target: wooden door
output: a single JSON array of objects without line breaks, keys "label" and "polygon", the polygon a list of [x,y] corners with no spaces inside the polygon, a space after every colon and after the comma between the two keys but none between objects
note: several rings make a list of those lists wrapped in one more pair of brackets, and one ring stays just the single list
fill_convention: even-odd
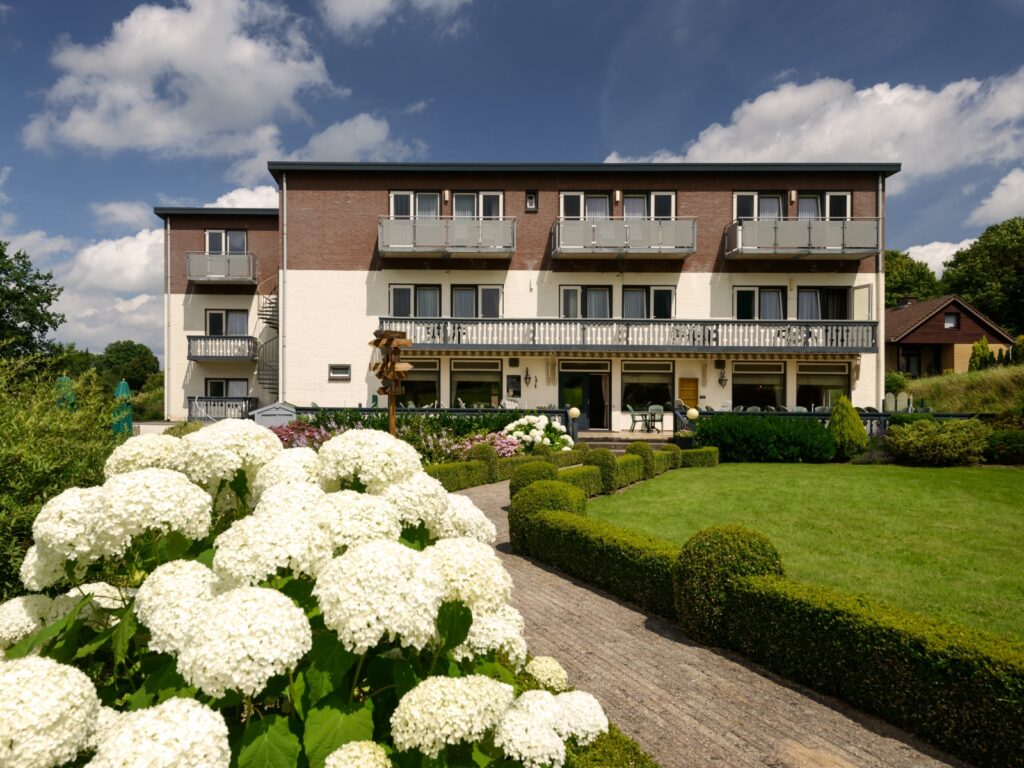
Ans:
[{"label": "wooden door", "polygon": [[687,408],[697,408],[699,404],[699,383],[697,378],[684,378],[680,377],[678,380],[677,398],[683,401]]}]

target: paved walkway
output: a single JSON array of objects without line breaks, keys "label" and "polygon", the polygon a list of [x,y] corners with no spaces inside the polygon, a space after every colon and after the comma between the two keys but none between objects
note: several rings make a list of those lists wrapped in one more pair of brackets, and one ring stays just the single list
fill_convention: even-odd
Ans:
[{"label": "paved walkway", "polygon": [[508,482],[464,491],[498,527],[498,551],[515,582],[514,603],[526,620],[526,637],[532,654],[556,656],[567,670],[572,684],[599,697],[611,720],[648,750],[664,768],[746,767],[793,768],[928,768],[966,765],[933,749],[896,728],[858,712],[836,700],[790,683],[736,656],[692,643],[678,632],[672,623],[649,615],[598,590],[510,552],[507,527]]}]

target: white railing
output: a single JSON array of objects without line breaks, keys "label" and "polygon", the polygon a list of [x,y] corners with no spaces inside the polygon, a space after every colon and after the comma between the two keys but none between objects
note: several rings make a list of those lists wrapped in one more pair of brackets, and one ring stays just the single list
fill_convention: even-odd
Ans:
[{"label": "white railing", "polygon": [[383,216],[379,218],[378,235],[378,247],[381,254],[442,253],[457,253],[509,255],[515,251],[516,241],[516,221],[514,217],[485,218],[453,217],[418,218],[395,218]]},{"label": "white railing", "polygon": [[841,220],[807,219],[784,219],[738,220],[731,223],[726,230],[726,256],[788,254],[796,255],[805,254],[828,256],[868,255],[879,252],[880,242],[880,218],[857,218]]},{"label": "white railing", "polygon": [[191,252],[187,255],[187,276],[189,280],[199,282],[226,283],[255,283],[257,278],[257,258],[251,253],[221,253]]},{"label": "white railing", "polygon": [[191,397],[188,401],[188,421],[216,421],[228,418],[247,418],[250,412],[258,407],[258,398],[246,397]]},{"label": "white railing", "polygon": [[553,252],[566,256],[584,254],[658,254],[672,256],[684,255],[694,252],[696,244],[696,218],[658,219],[641,219],[617,217],[596,219],[558,219],[553,235]]},{"label": "white railing", "polygon": [[229,360],[256,360],[258,344],[257,338],[250,336],[188,336],[188,359],[196,361]]}]

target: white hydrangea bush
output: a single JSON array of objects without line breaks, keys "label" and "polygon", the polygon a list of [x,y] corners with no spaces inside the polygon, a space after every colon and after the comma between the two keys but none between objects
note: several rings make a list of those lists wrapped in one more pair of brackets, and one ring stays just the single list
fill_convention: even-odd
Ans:
[{"label": "white hydrangea bush", "polygon": [[[248,421],[221,421],[185,437],[132,438],[117,448],[107,461],[103,486],[69,489],[44,504],[33,529],[34,542],[21,569],[23,584],[33,592],[0,605],[0,767],[114,766],[398,768],[488,765],[558,768],[566,761],[566,744],[588,745],[609,727],[599,704],[587,694],[568,690],[567,676],[555,660],[543,656],[529,663],[522,616],[511,606],[512,581],[492,547],[496,528],[467,497],[450,494],[425,472],[415,449],[383,432],[350,429],[319,449],[283,449],[275,434]],[[532,421],[529,429],[555,430],[555,426]]]},{"label": "white hydrangea bush", "polygon": [[555,451],[567,451],[572,449],[574,442],[564,425],[551,419],[545,415],[526,415],[508,425],[503,429],[503,433],[514,438],[530,453],[537,445],[544,445]]}]

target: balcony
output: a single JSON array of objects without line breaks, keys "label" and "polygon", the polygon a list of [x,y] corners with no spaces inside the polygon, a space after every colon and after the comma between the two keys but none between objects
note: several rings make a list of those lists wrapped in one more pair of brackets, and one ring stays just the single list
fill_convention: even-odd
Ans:
[{"label": "balcony", "polygon": [[443,256],[466,256],[509,257],[514,253],[516,242],[516,221],[514,217],[479,219],[475,218],[451,217],[398,219],[384,216],[379,218],[378,235],[378,247],[381,254],[387,256]]},{"label": "balcony", "polygon": [[727,227],[725,254],[728,259],[775,259],[780,257],[809,258],[820,260],[842,260],[861,259],[878,253],[880,248],[880,218],[863,218],[844,220],[788,219],[735,221]]},{"label": "balcony", "polygon": [[558,257],[579,257],[592,258],[624,256],[633,257],[681,258],[694,252],[696,241],[696,218],[662,219],[631,219],[622,217],[601,219],[558,219],[553,234],[552,253]]},{"label": "balcony", "polygon": [[188,421],[216,421],[228,418],[247,418],[250,412],[258,408],[258,399],[251,397],[190,397],[188,401]]},{"label": "balcony", "polygon": [[255,337],[247,336],[187,336],[188,346],[187,359],[194,361],[254,361],[257,357],[258,341]]},{"label": "balcony", "polygon": [[476,350],[497,351],[579,351],[634,352],[638,351],[720,353],[732,352],[815,353],[877,353],[877,323],[866,321],[789,321],[574,319],[469,319],[381,318],[380,329],[405,332],[417,350],[456,351]]},{"label": "balcony", "polygon": [[187,275],[189,281],[197,282],[227,284],[256,284],[258,274],[256,257],[251,253],[219,253],[191,252],[187,255]]}]

